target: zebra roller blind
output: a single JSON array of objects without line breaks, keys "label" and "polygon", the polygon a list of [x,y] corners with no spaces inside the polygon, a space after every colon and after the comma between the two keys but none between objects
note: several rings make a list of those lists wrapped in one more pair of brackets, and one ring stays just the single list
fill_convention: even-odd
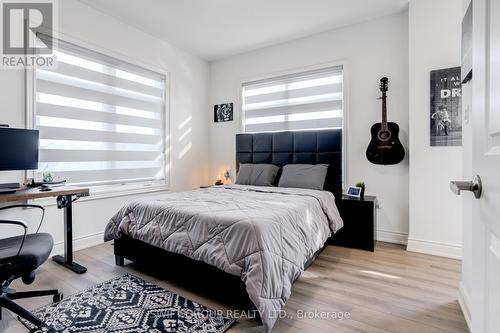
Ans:
[{"label": "zebra roller blind", "polygon": [[343,128],[343,70],[341,65],[318,70],[277,77],[243,84],[243,106],[243,126],[245,132],[267,132],[289,130],[303,130],[337,128]]},{"label": "zebra roller blind", "polygon": [[165,139],[169,135],[166,123],[165,90],[166,76],[63,41],[58,41],[58,48],[55,52],[57,63],[53,69],[35,69],[34,89],[36,94],[34,113],[34,125],[40,132],[40,162],[35,177],[40,180],[44,171],[53,172],[58,178],[67,180],[69,184],[94,185],[125,184],[135,182],[153,182],[166,183],[166,174]]}]

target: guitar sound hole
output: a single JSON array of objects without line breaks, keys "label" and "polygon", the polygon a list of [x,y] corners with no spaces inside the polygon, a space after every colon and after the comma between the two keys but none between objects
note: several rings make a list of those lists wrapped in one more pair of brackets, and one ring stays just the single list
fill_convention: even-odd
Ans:
[{"label": "guitar sound hole", "polygon": [[384,141],[384,142],[388,141],[391,137],[391,132],[389,131],[384,131],[382,130],[378,132],[378,137],[380,141]]}]

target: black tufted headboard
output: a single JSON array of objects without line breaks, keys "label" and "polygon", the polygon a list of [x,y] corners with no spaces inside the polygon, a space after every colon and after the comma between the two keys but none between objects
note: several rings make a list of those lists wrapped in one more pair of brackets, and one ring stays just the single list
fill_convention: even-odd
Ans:
[{"label": "black tufted headboard", "polygon": [[258,164],[262,163],[271,164],[281,167],[287,164],[330,164],[327,176],[325,180],[324,190],[331,191],[336,197],[342,193],[342,129],[330,129],[332,130],[274,132],[270,133],[240,134],[236,134],[236,168],[239,169],[240,163],[249,163]]}]

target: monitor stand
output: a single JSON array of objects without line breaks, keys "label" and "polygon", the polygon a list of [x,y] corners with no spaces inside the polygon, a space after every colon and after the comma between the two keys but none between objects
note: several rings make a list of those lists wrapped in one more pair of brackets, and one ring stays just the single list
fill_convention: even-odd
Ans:
[{"label": "monitor stand", "polygon": [[21,189],[21,185],[18,183],[0,183],[0,194],[5,193],[15,193],[16,191]]}]

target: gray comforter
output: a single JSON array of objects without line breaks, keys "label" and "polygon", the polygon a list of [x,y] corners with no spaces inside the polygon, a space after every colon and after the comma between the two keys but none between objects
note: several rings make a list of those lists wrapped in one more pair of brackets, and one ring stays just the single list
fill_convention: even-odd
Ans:
[{"label": "gray comforter", "polygon": [[332,232],[336,232],[343,224],[335,204],[334,197],[330,192],[314,190],[285,188],[232,185],[231,186],[213,187],[184,192],[175,192],[134,201],[124,207],[110,220],[105,232],[105,240],[117,239],[124,234],[174,253],[182,254],[190,258],[202,261],[234,275],[241,276],[249,296],[259,311],[266,333],[271,330],[276,320],[277,314],[290,296],[292,284],[305,268],[305,264],[323,245]]}]

